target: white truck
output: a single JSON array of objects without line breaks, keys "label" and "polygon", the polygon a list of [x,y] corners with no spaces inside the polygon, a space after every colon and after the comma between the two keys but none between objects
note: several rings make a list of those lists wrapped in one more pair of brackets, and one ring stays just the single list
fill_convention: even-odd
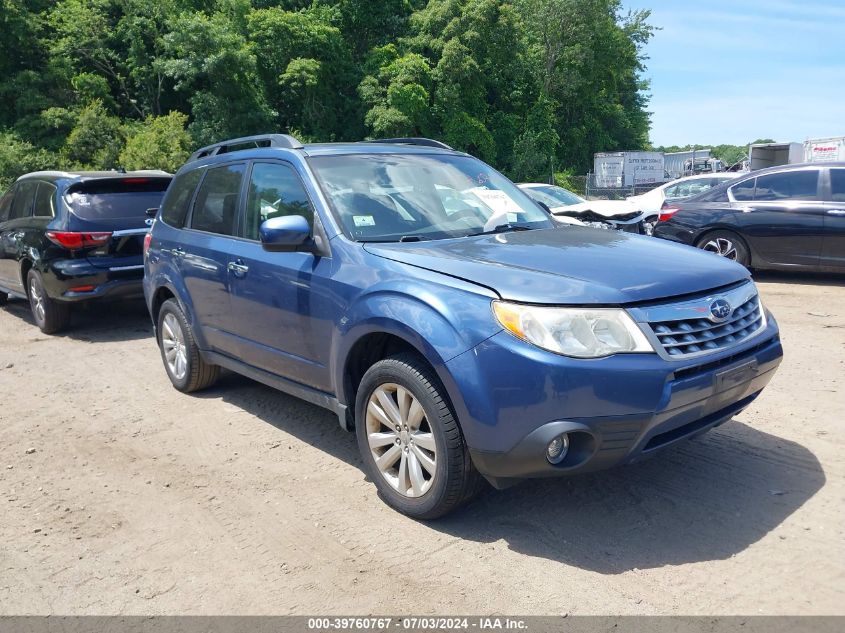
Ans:
[{"label": "white truck", "polygon": [[829,138],[808,139],[803,144],[798,142],[753,144],[749,146],[749,169],[754,170],[768,167],[807,162],[822,162],[845,161],[845,137],[827,137]]}]

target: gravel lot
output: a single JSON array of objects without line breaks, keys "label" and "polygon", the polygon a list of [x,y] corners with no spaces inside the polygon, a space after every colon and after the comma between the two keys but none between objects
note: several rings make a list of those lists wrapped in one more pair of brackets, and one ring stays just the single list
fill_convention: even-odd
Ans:
[{"label": "gravel lot", "polygon": [[32,325],[27,304],[15,300],[0,312],[0,614],[336,614],[475,613],[563,614],[845,614],[845,423],[845,278],[767,275],[760,278],[764,301],[780,320],[786,354],[784,364],[765,394],[735,420],[707,435],[636,466],[569,479],[530,482],[503,492],[490,491],[460,513],[433,524],[416,523],[386,508],[361,472],[353,435],[342,432],[331,414],[230,373],[213,390],[189,397],[173,390],[165,375],[142,303],[78,311],[71,332],[54,338],[43,335]]}]

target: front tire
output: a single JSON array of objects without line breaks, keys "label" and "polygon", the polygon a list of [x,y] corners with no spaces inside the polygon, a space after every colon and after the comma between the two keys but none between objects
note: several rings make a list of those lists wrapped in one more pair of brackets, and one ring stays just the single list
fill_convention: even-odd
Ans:
[{"label": "front tire", "polygon": [[710,232],[699,238],[695,245],[699,248],[737,262],[749,268],[750,262],[750,252],[743,239],[733,232],[720,230]]},{"label": "front tire", "polygon": [[168,376],[176,389],[185,393],[189,393],[207,388],[218,380],[220,367],[207,363],[202,359],[191,328],[177,301],[173,299],[169,299],[163,303],[158,316],[157,336],[162,359]]},{"label": "front tire", "polygon": [[359,387],[356,402],[356,432],[359,448],[367,473],[388,505],[400,512],[416,519],[435,519],[452,511],[470,499],[481,488],[482,480],[472,463],[461,431],[448,403],[445,391],[428,364],[415,354],[401,354],[375,363],[365,374]]},{"label": "front tire", "polygon": [[36,270],[29,270],[27,277],[27,292],[33,317],[40,330],[46,334],[55,334],[66,328],[70,320],[70,309],[67,304],[51,299],[46,293],[41,275]]}]

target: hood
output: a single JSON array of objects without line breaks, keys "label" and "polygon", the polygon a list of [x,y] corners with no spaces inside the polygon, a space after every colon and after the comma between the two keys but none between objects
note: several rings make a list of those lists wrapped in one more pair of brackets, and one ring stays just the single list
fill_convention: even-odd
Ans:
[{"label": "hood", "polygon": [[704,251],[654,238],[589,228],[561,226],[556,228],[423,242],[391,243],[366,243],[363,248],[374,255],[452,276],[493,289],[504,299],[528,303],[621,305],[705,291],[749,278],[749,272],[742,266]]},{"label": "hood", "polygon": [[580,215],[591,211],[606,218],[611,218],[615,216],[628,214],[638,211],[636,205],[626,200],[596,200],[594,201],[586,201],[582,203],[553,208],[552,213],[559,214],[572,215],[576,217]]}]

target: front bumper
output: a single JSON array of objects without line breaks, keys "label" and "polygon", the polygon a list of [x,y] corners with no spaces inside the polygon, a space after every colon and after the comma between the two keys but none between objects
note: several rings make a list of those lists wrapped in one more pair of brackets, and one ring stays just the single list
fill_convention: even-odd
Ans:
[{"label": "front bumper", "polygon": [[[471,369],[476,372],[472,380],[453,386],[464,391],[456,407],[475,467],[497,487],[522,478],[557,476],[594,471],[636,461],[674,443],[696,435],[728,421],[757,397],[773,376],[783,355],[776,323],[770,314],[768,325],[760,334],[727,351],[688,361],[669,361],[652,354],[633,354],[587,360],[572,359],[544,352],[502,332],[448,363],[451,377]],[[544,455],[549,441],[562,433],[569,433],[570,448],[561,464],[551,465]]]},{"label": "front bumper", "polygon": [[[99,267],[92,264],[86,259],[64,259],[51,261],[42,274],[46,293],[53,299],[59,301],[74,302],[105,298],[113,299],[124,298],[134,298],[143,296],[142,282],[144,273],[143,264],[133,258],[126,258],[126,262],[118,259],[113,260],[110,267]],[[86,287],[92,287],[81,291],[74,289]]]}]

